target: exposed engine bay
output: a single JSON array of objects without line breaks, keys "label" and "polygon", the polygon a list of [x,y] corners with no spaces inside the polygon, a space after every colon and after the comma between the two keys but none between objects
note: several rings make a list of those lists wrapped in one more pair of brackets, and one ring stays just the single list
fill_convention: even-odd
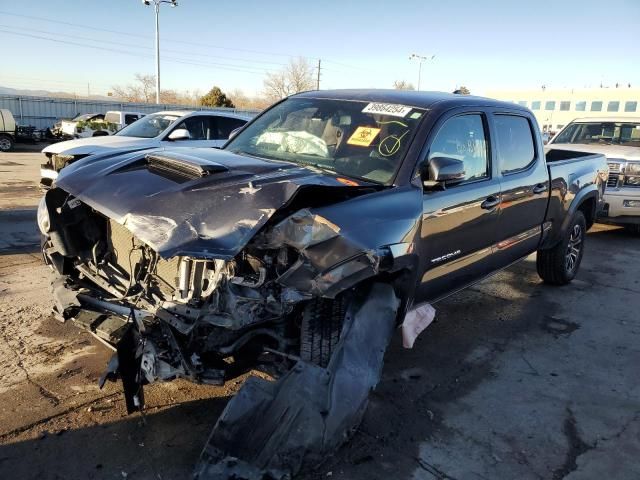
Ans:
[{"label": "exposed engine bay", "polygon": [[[184,377],[198,382],[219,384],[244,372],[264,354],[272,359],[266,363],[277,369],[282,364],[290,366],[289,355],[298,355],[302,309],[315,297],[336,295],[332,285],[351,278],[350,283],[379,270],[380,257],[367,252],[332,273],[333,284],[304,261],[304,249],[337,235],[335,228],[304,210],[257,237],[239,255],[229,260],[196,258],[185,255],[164,259],[151,247],[133,236],[129,230],[112,219],[107,218],[71,196],[57,189],[48,193],[49,209],[59,213],[50,219],[58,225],[49,231],[43,250],[46,261],[65,277],[65,287],[77,292],[76,301],[66,307],[60,301],[57,310],[62,317],[73,318],[80,308],[96,311],[96,322],[103,311],[127,316],[104,340],[115,344],[122,338],[125,324],[130,323],[145,335],[141,369],[145,382]],[[99,325],[88,328],[95,332]]]},{"label": "exposed engine bay", "polygon": [[[217,386],[250,370],[259,369],[285,385],[255,388],[255,379],[227,406],[227,415],[249,415],[247,403],[276,402],[276,410],[281,409],[284,398],[297,402],[298,394],[289,390],[303,388],[308,396],[313,389],[327,390],[329,383],[317,379],[337,375],[340,363],[335,363],[332,374],[328,370],[346,330],[360,306],[367,303],[367,292],[376,285],[366,280],[388,274],[392,284],[393,256],[392,249],[367,249],[341,236],[341,228],[306,207],[276,217],[258,232],[237,255],[227,258],[199,255],[162,256],[154,247],[131,232],[131,216],[122,225],[60,188],[51,188],[43,198],[37,216],[43,236],[43,258],[59,276],[52,284],[58,319],[72,321],[117,351],[100,381],[122,379],[128,413],[144,408],[144,384],[181,378]],[[199,467],[199,478],[234,478],[237,461],[232,468],[227,466],[232,443],[227,441],[231,431],[242,426],[218,422]],[[262,468],[280,472],[282,479],[307,463],[298,455],[293,463],[275,460],[284,454],[278,449],[264,454],[273,461],[258,466],[248,458],[245,465],[258,479]],[[388,284],[386,312],[377,319],[386,325],[377,354],[384,351],[397,317],[399,301]],[[358,379],[364,383],[359,392],[356,410],[346,414],[355,427],[364,409],[369,391],[376,384],[379,375]],[[318,438],[305,447],[310,450],[309,462],[335,446],[336,438]],[[308,413],[290,421],[311,421]],[[337,438],[344,442],[347,434],[340,429]],[[381,368],[382,356],[378,356],[373,368]],[[360,328],[369,328],[373,319],[366,320]],[[156,227],[154,240],[163,235]],[[231,468],[224,477],[218,472]],[[252,390],[257,397],[246,397]],[[308,427],[325,429],[318,424]],[[352,379],[347,384],[359,384]]]}]

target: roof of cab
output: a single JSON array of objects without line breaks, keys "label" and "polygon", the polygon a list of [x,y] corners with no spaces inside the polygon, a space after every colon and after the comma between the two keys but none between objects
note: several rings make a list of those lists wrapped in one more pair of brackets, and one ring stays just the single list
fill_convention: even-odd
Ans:
[{"label": "roof of cab", "polygon": [[481,106],[493,106],[526,111],[529,109],[511,102],[506,102],[478,96],[455,94],[442,92],[397,90],[391,89],[341,89],[337,90],[308,91],[293,96],[299,98],[310,98],[363,101],[400,104],[418,108],[433,109],[437,104],[439,108],[451,108],[470,105]]}]

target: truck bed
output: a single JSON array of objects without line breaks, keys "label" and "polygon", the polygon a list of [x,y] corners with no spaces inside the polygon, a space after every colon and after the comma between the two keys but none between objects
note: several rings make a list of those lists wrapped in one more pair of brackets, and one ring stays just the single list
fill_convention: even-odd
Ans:
[{"label": "truck bed", "polygon": [[553,163],[572,160],[576,161],[579,160],[581,161],[586,160],[590,157],[602,157],[602,155],[595,154],[587,152],[568,150],[558,149],[556,148],[546,149],[545,158],[547,163]]},{"label": "truck bed", "polygon": [[545,154],[551,189],[546,218],[546,222],[551,222],[552,230],[545,240],[544,245],[548,246],[559,240],[564,229],[564,223],[569,222],[574,212],[575,206],[581,204],[583,198],[589,197],[589,207],[585,214],[588,228],[595,220],[596,214],[602,207],[602,199],[608,175],[608,165],[605,155],[577,151],[557,149],[547,149]]}]

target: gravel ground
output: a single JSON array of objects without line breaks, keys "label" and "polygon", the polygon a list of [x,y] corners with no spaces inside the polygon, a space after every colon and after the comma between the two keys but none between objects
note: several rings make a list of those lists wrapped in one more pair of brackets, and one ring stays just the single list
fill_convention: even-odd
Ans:
[{"label": "gravel ground", "polygon": [[[536,276],[533,257],[437,305],[437,319],[418,340],[413,350],[402,350],[399,334],[388,352],[383,376],[362,424],[351,441],[315,471],[300,478],[377,479],[625,479],[640,479],[640,333],[640,239],[616,228],[597,225],[589,234],[581,272],[572,285],[560,288],[545,287]],[[41,479],[187,479],[201,448],[229,397],[241,386],[242,378],[222,388],[193,385],[182,381],[150,386],[145,391],[148,408],[144,415],[126,415],[119,383],[108,383],[101,392],[96,383],[111,353],[92,337],[68,324],[61,324],[50,315],[49,273],[38,256],[35,210],[39,197],[37,185],[41,144],[0,155],[0,454],[0,478]]]}]

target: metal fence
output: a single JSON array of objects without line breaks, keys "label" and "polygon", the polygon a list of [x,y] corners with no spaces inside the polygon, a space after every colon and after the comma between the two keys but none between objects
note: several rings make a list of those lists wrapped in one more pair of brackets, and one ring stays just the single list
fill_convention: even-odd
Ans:
[{"label": "metal fence", "polygon": [[259,110],[227,108],[215,108],[190,105],[160,104],[136,103],[112,101],[102,101],[82,99],[11,95],[0,95],[0,109],[7,109],[11,111],[18,125],[29,126],[34,126],[39,130],[44,130],[51,127],[58,121],[62,119],[70,119],[80,114],[91,113],[105,113],[110,110],[139,112],[147,114],[167,110],[194,110],[221,111],[257,114]]}]

